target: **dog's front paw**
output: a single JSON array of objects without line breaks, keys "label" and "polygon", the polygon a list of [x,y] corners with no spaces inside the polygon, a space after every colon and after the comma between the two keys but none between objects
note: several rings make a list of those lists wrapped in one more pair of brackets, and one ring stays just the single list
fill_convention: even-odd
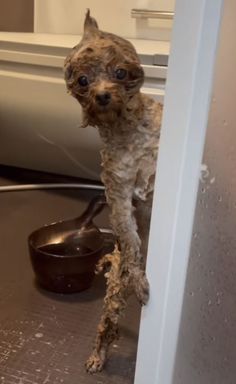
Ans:
[{"label": "dog's front paw", "polygon": [[149,297],[149,285],[145,272],[140,269],[136,269],[133,275],[133,284],[134,290],[138,300],[141,305],[146,305],[148,301]]},{"label": "dog's front paw", "polygon": [[93,374],[97,372],[98,372],[102,371],[105,361],[97,352],[94,352],[89,358],[85,364],[86,369],[88,373]]}]

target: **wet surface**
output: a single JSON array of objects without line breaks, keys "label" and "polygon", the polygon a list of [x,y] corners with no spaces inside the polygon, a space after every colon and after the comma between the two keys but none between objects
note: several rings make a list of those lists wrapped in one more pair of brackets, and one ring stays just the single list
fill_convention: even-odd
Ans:
[{"label": "wet surface", "polygon": [[[30,232],[43,225],[61,219],[71,218],[83,211],[88,201],[97,193],[85,191],[71,190],[57,191],[32,191],[0,193],[0,210],[1,214],[0,229],[1,262],[0,275],[0,384],[80,384],[133,383],[136,354],[139,319],[139,307],[135,299],[131,299],[125,316],[121,322],[121,338],[112,345],[107,365],[103,372],[92,376],[87,374],[84,368],[84,364],[91,351],[95,334],[97,323],[100,317],[105,289],[105,283],[102,276],[96,277],[93,286],[82,293],[63,295],[51,293],[38,287],[34,279],[27,246],[27,238]],[[0,167],[0,185],[14,183],[10,170]],[[108,226],[107,212],[105,210],[95,221],[98,226]],[[22,180],[26,181],[27,177],[22,173]],[[17,176],[20,181],[20,172],[17,170]]]}]

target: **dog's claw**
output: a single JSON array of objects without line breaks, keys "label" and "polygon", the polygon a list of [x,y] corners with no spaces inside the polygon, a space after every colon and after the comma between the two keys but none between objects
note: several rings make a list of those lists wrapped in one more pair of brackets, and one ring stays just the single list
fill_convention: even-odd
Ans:
[{"label": "dog's claw", "polygon": [[89,358],[85,364],[86,369],[88,373],[93,374],[97,372],[98,372],[102,371],[105,361],[102,359],[101,358],[97,353],[93,353]]}]

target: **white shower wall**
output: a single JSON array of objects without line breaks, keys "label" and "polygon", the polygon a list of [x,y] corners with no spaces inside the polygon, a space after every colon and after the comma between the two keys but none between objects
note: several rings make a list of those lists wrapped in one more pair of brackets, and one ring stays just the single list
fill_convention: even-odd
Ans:
[{"label": "white shower wall", "polygon": [[138,20],[131,18],[131,9],[136,8],[154,10],[159,10],[174,11],[175,0],[124,0],[116,2],[109,0],[35,0],[35,32],[42,33],[58,33],[81,34],[83,27],[84,16],[87,8],[90,8],[92,14],[98,21],[102,29],[108,31],[130,38],[142,38],[162,40],[169,40],[172,25],[172,21],[148,20]]},{"label": "white shower wall", "polygon": [[235,70],[236,66],[236,47],[235,42],[236,26],[235,22],[236,6],[235,0],[225,0],[225,6],[220,38],[220,44],[217,58],[213,94],[203,161],[202,181],[199,188],[189,265],[188,270],[178,348],[177,352],[175,373],[173,384],[236,384],[236,379],[236,287],[236,238],[235,234],[236,222],[236,118],[235,110],[236,90]]}]

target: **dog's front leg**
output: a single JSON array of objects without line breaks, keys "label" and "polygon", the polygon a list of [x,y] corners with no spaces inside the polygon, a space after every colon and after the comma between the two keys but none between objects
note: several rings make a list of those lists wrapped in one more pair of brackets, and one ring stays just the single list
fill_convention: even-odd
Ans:
[{"label": "dog's front leg", "polygon": [[138,230],[136,220],[134,214],[133,197],[134,187],[136,176],[136,172],[134,167],[126,168],[123,174],[117,164],[109,164],[110,167],[106,167],[103,172],[102,177],[105,187],[107,201],[111,211],[110,217],[112,228],[119,242],[121,251],[120,277],[124,276],[128,276],[129,280],[129,286],[131,286],[141,304],[146,304],[149,296],[149,285],[145,273],[143,263],[140,252],[141,240],[138,234]]}]

